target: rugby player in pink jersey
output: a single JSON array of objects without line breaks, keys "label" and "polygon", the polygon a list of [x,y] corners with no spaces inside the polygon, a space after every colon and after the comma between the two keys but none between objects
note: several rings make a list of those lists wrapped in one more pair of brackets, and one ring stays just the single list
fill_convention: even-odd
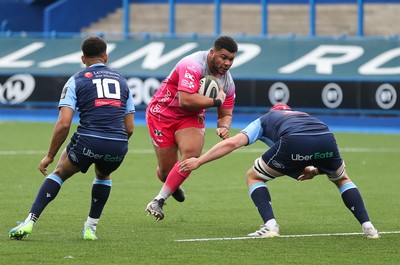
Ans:
[{"label": "rugby player in pink jersey", "polygon": [[[162,220],[164,216],[163,207],[167,199],[172,195],[177,201],[182,202],[186,199],[181,185],[189,176],[191,171],[179,172],[179,154],[182,161],[188,158],[200,156],[204,145],[205,137],[205,109],[217,107],[217,125],[216,134],[222,139],[229,138],[229,130],[232,120],[232,114],[234,106],[235,92],[235,85],[229,70],[232,65],[238,50],[237,42],[229,36],[221,36],[216,39],[212,48],[207,51],[199,51],[191,54],[181,59],[164,80],[148,105],[146,112],[146,121],[158,163],[156,175],[164,184],[159,193],[146,207],[146,211],[158,220]],[[200,79],[207,75],[211,75],[215,77],[220,88],[218,94],[215,99],[198,94]]]}]

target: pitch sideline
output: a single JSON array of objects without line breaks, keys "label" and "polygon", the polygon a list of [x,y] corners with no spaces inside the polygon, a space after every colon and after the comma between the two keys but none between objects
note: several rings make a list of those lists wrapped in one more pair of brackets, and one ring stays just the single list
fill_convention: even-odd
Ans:
[{"label": "pitch sideline", "polygon": [[[264,238],[244,237],[229,237],[225,238],[207,238],[187,239],[178,239],[173,241],[176,242],[191,242],[210,241],[218,241],[235,240],[256,239],[262,239]],[[353,233],[341,233],[321,234],[313,234],[293,235],[281,235],[280,238],[292,238],[311,237],[319,237],[340,236],[346,236],[359,235],[363,235],[363,233],[355,232]],[[379,232],[379,234],[400,234],[400,231],[389,231],[387,232]]]}]

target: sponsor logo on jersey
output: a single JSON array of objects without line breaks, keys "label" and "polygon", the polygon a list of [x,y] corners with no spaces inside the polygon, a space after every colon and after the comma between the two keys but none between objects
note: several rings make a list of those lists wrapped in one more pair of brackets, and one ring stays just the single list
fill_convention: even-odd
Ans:
[{"label": "sponsor logo on jersey", "polygon": [[96,107],[103,106],[110,106],[121,107],[121,102],[120,100],[110,99],[96,99],[95,101],[95,105]]},{"label": "sponsor logo on jersey", "polygon": [[196,73],[197,71],[195,66],[193,65],[189,66],[187,66],[187,68],[188,70]]},{"label": "sponsor logo on jersey", "polygon": [[59,98],[64,99],[65,99],[68,89],[68,87],[64,87],[62,90],[61,97]]},{"label": "sponsor logo on jersey", "polygon": [[86,148],[86,146],[83,150],[83,154],[86,156],[87,156],[91,158],[98,159],[100,159],[104,156],[101,154],[97,154],[92,151],[92,150]]},{"label": "sponsor logo on jersey", "polygon": [[186,87],[191,89],[194,88],[194,82],[191,81],[186,79],[182,79],[181,81],[181,85],[182,87]]},{"label": "sponsor logo on jersey", "polygon": [[92,78],[93,77],[93,73],[91,72],[87,72],[83,75],[87,78]]},{"label": "sponsor logo on jersey", "polygon": [[155,128],[154,133],[156,136],[163,136],[163,133],[160,131],[156,129]]},{"label": "sponsor logo on jersey", "polygon": [[92,150],[88,149],[85,147],[83,150],[83,154],[88,157],[96,159],[101,159],[107,162],[120,162],[123,160],[124,156],[115,156],[107,154],[98,154],[93,152]]},{"label": "sponsor logo on jersey", "polygon": [[69,151],[69,157],[71,160],[72,161],[76,163],[80,162],[79,161],[76,155],[73,151]]},{"label": "sponsor logo on jersey", "polygon": [[192,81],[194,81],[194,76],[190,73],[187,71],[186,70],[184,77],[191,80]]},{"label": "sponsor logo on jersey", "polygon": [[159,100],[155,106],[150,109],[151,113],[155,114],[160,113],[162,109],[165,105],[165,102],[169,102],[168,101],[172,95],[172,94],[168,89],[162,99]]},{"label": "sponsor logo on jersey", "polygon": [[159,147],[159,146],[156,140],[152,139],[151,140],[154,146]]},{"label": "sponsor logo on jersey", "polygon": [[308,155],[292,154],[291,155],[291,159],[294,161],[308,161],[314,159],[324,159],[333,157],[333,152],[327,152],[323,153],[317,152],[316,153]]},{"label": "sponsor logo on jersey", "polygon": [[114,156],[106,154],[104,157],[104,161],[109,162],[119,162],[123,161],[124,157],[125,156]]},{"label": "sponsor logo on jersey", "polygon": [[271,163],[277,168],[279,168],[282,169],[286,167],[281,163],[275,160],[272,160]]}]

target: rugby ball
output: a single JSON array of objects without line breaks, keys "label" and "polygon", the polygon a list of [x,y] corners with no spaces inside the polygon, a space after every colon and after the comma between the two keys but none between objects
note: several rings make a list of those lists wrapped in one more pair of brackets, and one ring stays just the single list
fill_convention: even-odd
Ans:
[{"label": "rugby ball", "polygon": [[211,75],[206,75],[206,76],[200,79],[199,89],[198,93],[211,98],[216,98],[217,96],[219,87],[217,81],[215,77]]}]

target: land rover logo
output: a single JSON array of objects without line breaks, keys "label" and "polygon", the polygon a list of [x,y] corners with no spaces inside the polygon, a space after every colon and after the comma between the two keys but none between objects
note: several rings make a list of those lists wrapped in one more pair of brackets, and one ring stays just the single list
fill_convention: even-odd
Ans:
[{"label": "land rover logo", "polygon": [[375,99],[379,107],[383,109],[391,109],[395,104],[397,100],[397,93],[395,89],[391,84],[386,83],[379,86],[375,94]]},{"label": "land rover logo", "polygon": [[322,100],[326,107],[331,108],[337,108],[342,102],[343,98],[343,94],[342,90],[338,84],[334,83],[329,83],[323,88],[322,93]]},{"label": "land rover logo", "polygon": [[268,96],[270,101],[272,105],[274,105],[278,103],[288,103],[290,97],[290,93],[288,88],[287,85],[281,82],[277,82],[273,84],[272,85],[269,90]]}]

